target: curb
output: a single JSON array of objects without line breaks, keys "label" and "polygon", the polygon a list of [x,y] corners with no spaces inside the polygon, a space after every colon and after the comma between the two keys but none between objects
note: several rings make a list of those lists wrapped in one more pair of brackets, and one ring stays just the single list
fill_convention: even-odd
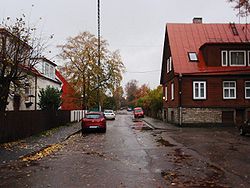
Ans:
[{"label": "curb", "polygon": [[77,134],[81,132],[81,129],[69,135],[62,140],[62,141],[66,141],[67,140],[72,136]]},{"label": "curb", "polygon": [[148,126],[152,129],[154,129],[152,130],[158,129],[149,122],[143,119],[141,120],[143,121],[148,124],[146,125]]}]

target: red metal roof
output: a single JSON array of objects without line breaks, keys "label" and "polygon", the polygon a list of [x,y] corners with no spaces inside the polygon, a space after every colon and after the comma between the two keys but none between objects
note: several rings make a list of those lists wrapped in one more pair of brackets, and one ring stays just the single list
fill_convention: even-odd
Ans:
[{"label": "red metal roof", "polygon": [[[246,38],[250,39],[250,24],[247,28],[245,24],[234,24],[238,32],[238,36],[233,34],[230,24],[176,24],[171,23],[166,26],[169,43],[174,66],[175,73],[198,73],[221,72],[225,72],[235,70],[249,69],[245,67],[206,67],[202,54],[199,49],[203,45],[207,43],[246,43],[250,44],[246,39]],[[198,55],[199,62],[190,62],[188,58],[188,52],[196,52]]]}]

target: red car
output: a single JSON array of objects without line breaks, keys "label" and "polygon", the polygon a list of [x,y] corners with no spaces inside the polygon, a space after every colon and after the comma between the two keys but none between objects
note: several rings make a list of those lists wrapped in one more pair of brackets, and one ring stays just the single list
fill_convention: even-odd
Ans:
[{"label": "red car", "polygon": [[91,113],[86,113],[84,118],[80,121],[82,121],[81,123],[82,129],[82,133],[86,132],[88,130],[101,130],[102,132],[106,132],[106,121],[104,116],[103,113],[99,112],[89,112]]},{"label": "red car", "polygon": [[138,118],[142,117],[143,119],[144,115],[144,112],[142,108],[141,107],[138,107],[134,108],[134,118]]}]

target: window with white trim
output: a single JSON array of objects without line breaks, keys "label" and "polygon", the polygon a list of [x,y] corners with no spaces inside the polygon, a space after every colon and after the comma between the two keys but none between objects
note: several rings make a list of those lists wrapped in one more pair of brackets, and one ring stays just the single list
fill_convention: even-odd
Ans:
[{"label": "window with white trim", "polygon": [[174,100],[174,83],[171,83],[171,100]]},{"label": "window with white trim", "polygon": [[239,50],[235,50],[233,51],[229,51],[229,60],[230,66],[246,66],[246,51]]},{"label": "window with white trim", "polygon": [[49,76],[51,79],[55,79],[55,70],[54,66],[50,65],[50,72]]},{"label": "window with white trim", "polygon": [[227,51],[221,51],[221,60],[222,66],[227,66],[228,64],[228,60]]},{"label": "window with white trim", "polygon": [[236,81],[223,81],[223,99],[236,99]]},{"label": "window with white trim", "polygon": [[245,84],[245,99],[250,99],[250,81],[246,81]]},{"label": "window with white trim", "polygon": [[248,51],[248,64],[250,67],[250,51]]},{"label": "window with white trim", "polygon": [[167,102],[168,93],[168,89],[167,91],[168,87],[166,85],[165,87],[165,99]]},{"label": "window with white trim", "polygon": [[193,81],[193,99],[206,99],[206,81]]},{"label": "window with white trim", "polygon": [[49,76],[49,64],[47,63],[45,63],[45,73],[43,73],[47,76]]},{"label": "window with white trim", "polygon": [[172,60],[171,55],[167,60],[167,72],[168,74],[171,70],[172,72]]},{"label": "window with white trim", "polygon": [[31,94],[31,88],[29,83],[25,83],[25,100],[26,102],[29,101],[29,98]]},{"label": "window with white trim", "polygon": [[172,59],[173,58],[169,57],[169,71],[172,71]]},{"label": "window with white trim", "polygon": [[167,74],[169,71],[169,59],[167,59]]}]

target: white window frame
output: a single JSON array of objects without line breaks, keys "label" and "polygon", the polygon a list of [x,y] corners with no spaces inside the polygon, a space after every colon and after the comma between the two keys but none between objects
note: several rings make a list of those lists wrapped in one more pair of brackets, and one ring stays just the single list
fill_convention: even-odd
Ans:
[{"label": "white window frame", "polygon": [[55,78],[55,69],[53,65],[50,65],[49,77],[54,80]]},{"label": "white window frame", "polygon": [[[237,94],[236,90],[237,88],[236,81],[227,81],[223,81],[223,99],[236,99],[236,94]],[[229,90],[229,94],[230,94],[230,90],[233,89],[234,91],[234,97],[228,96],[230,97],[225,97],[225,91],[226,89]],[[224,87],[225,82],[226,83],[231,83],[229,82],[233,83],[232,82],[235,84],[235,87],[229,87],[231,86],[227,87]]]},{"label": "white window frame", "polygon": [[[228,66],[228,52],[224,50],[222,50],[221,53],[221,65],[224,66]],[[224,64],[224,54],[223,56],[224,52],[226,56],[226,61],[225,59],[226,64]]]},{"label": "white window frame", "polygon": [[45,70],[44,75],[48,77],[50,76],[50,65],[47,63],[45,63]]},{"label": "white window frame", "polygon": [[44,62],[40,63],[42,64],[42,69],[41,67],[42,70],[42,74],[45,74],[45,63]]},{"label": "white window frame", "polygon": [[167,73],[169,73],[169,59],[167,59]]},{"label": "white window frame", "polygon": [[170,55],[169,60],[169,72],[172,71],[172,57]]},{"label": "white window frame", "polygon": [[247,90],[250,90],[250,85],[248,88],[246,85],[248,83],[250,83],[250,81],[245,81],[245,95],[245,99],[250,99],[250,96],[247,96]]},{"label": "white window frame", "polygon": [[165,101],[169,100],[168,99],[168,88],[169,87],[165,86]]},{"label": "white window frame", "polygon": [[[246,66],[246,51],[242,50],[231,50],[233,51],[229,51],[229,65],[232,66]],[[244,54],[244,65],[232,65],[231,59],[232,53],[237,53],[238,52],[243,52]]]},{"label": "white window frame", "polygon": [[174,83],[172,81],[171,86],[171,100],[174,100]]},{"label": "white window frame", "polygon": [[[193,81],[193,99],[206,99],[206,81]],[[204,84],[204,96],[201,96],[201,85]],[[198,85],[198,97],[196,97],[195,86],[197,83]]]},{"label": "white window frame", "polygon": [[24,91],[25,89],[24,93],[25,91],[25,102],[30,102],[31,88],[30,84],[28,84],[26,85]]},{"label": "white window frame", "polygon": [[172,57],[170,56],[167,60],[167,72],[168,74],[171,70],[172,72]]},{"label": "white window frame", "polygon": [[248,66],[250,66],[250,51],[248,51]]},{"label": "white window frame", "polygon": [[197,62],[198,60],[198,56],[196,52],[188,52],[188,55],[189,61],[193,62]]}]

